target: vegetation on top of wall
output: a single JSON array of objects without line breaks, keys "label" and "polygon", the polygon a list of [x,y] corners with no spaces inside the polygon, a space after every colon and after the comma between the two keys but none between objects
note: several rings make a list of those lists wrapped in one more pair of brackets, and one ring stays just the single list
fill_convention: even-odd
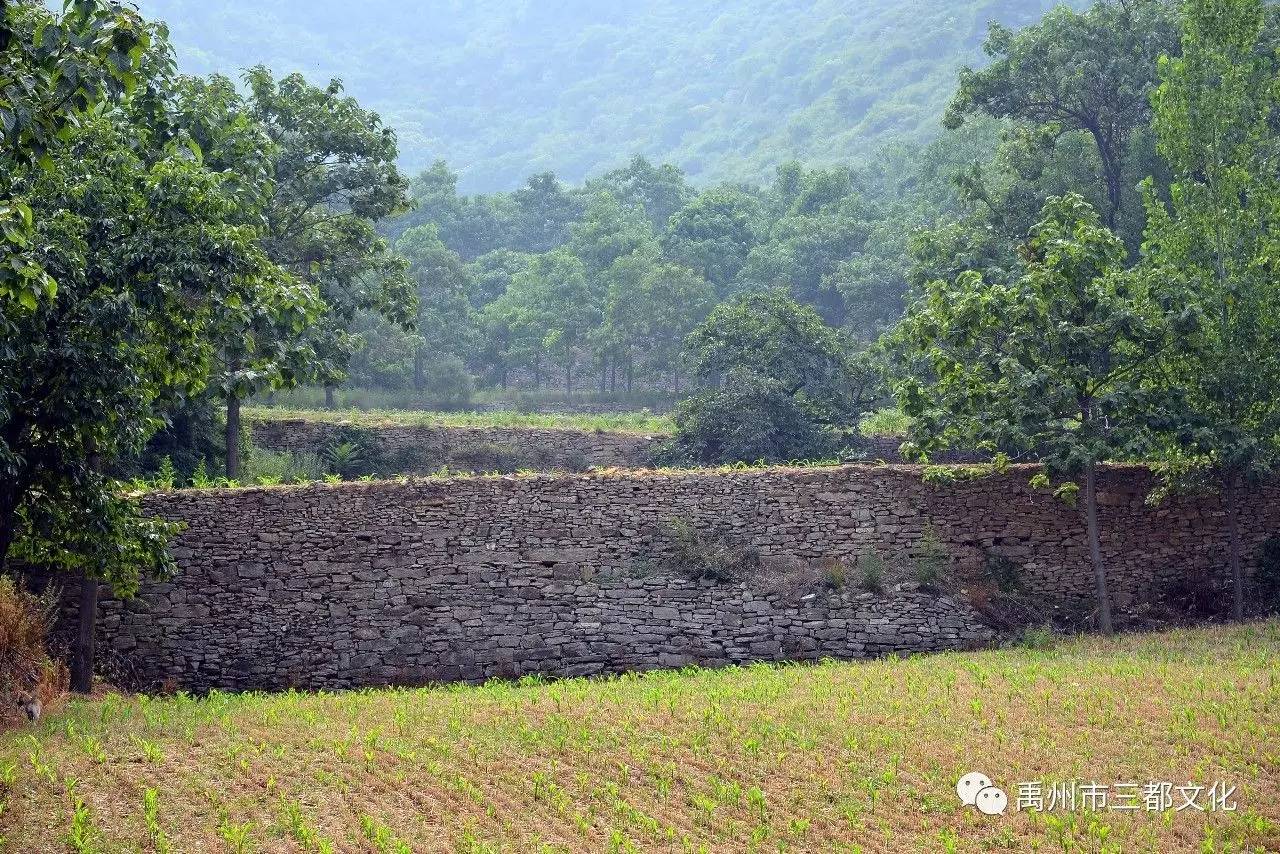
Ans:
[{"label": "vegetation on top of wall", "polygon": [[663,435],[670,433],[675,428],[669,417],[646,412],[600,414],[493,412],[440,412],[393,410],[316,410],[273,407],[248,407],[243,412],[248,421],[268,422],[298,420],[321,423],[350,424],[365,428],[410,426],[457,428],[507,428],[550,429]]}]

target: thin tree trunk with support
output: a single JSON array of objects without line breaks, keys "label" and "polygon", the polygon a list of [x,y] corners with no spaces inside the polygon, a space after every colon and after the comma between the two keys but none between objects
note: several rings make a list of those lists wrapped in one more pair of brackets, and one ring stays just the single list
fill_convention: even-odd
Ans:
[{"label": "thin tree trunk with support", "polygon": [[95,634],[99,587],[99,583],[87,571],[82,575],[77,620],[77,637],[71,663],[70,686],[74,692],[87,695],[92,693],[95,652]]},{"label": "thin tree trunk with support", "polygon": [[1085,468],[1085,510],[1088,542],[1098,604],[1098,628],[1104,634],[1113,634],[1114,628],[1105,567],[1101,553],[1098,516],[1096,463],[1090,461]]},{"label": "thin tree trunk with support", "polygon": [[1232,474],[1227,479],[1224,490],[1224,501],[1227,513],[1228,535],[1229,565],[1233,588],[1232,611],[1232,618],[1238,622],[1244,620],[1244,583],[1241,556],[1241,543],[1239,531],[1239,513],[1236,475]]},{"label": "thin tree trunk with support", "polygon": [[240,437],[240,418],[241,400],[233,393],[227,397],[225,441],[226,461],[226,472],[228,479],[236,479],[240,476],[241,468]]}]

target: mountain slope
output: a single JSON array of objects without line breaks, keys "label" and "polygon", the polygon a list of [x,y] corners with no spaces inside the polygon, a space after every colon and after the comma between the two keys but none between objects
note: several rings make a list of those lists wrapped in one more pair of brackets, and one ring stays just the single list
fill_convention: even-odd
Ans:
[{"label": "mountain slope", "polygon": [[248,0],[140,0],[144,14],[168,21],[184,71],[230,73],[261,61],[279,73],[300,70],[316,80],[341,76],[349,90],[399,130],[405,167],[414,171],[442,157],[461,173],[464,190],[510,189],[531,172],[550,169],[573,182],[623,162],[636,152],[679,164],[699,180],[760,178],[791,157],[812,164],[861,159],[885,144],[925,140],[934,134],[960,65],[979,62],[988,20],[1020,25],[1036,21],[1053,0],[648,0],[626,4],[576,0],[370,0],[356,4],[327,0],[278,0],[269,6]]}]

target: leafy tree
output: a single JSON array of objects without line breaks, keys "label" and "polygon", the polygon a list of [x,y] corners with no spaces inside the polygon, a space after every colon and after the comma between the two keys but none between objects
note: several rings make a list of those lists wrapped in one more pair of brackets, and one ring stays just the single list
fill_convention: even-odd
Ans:
[{"label": "leafy tree", "polygon": [[708,318],[688,336],[685,347],[693,375],[705,390],[680,403],[676,413],[677,433],[667,452],[668,458],[705,463],[792,459],[827,455],[839,449],[844,433],[852,428],[875,397],[876,378],[851,351],[850,344],[840,332],[826,325],[812,308],[796,302],[781,288],[741,296],[716,307]]},{"label": "leafy tree", "polygon": [[672,217],[663,241],[664,252],[673,260],[696,271],[713,284],[721,298],[728,294],[751,249],[757,243],[763,224],[764,211],[759,200],[739,189],[723,186],[704,191]]},{"label": "leafy tree", "polygon": [[516,274],[505,294],[486,309],[486,324],[491,330],[501,326],[509,342],[508,349],[524,362],[533,361],[536,380],[540,374],[543,354],[551,354],[564,368],[566,390],[572,390],[573,372],[582,346],[599,315],[600,306],[592,302],[586,266],[566,248],[532,257],[527,268]]},{"label": "leafy tree", "polygon": [[173,526],[143,516],[108,474],[122,460],[138,452],[166,407],[197,392],[208,374],[210,321],[226,303],[253,304],[268,300],[287,278],[259,250],[256,231],[238,224],[236,207],[219,176],[209,172],[184,149],[153,144],[168,131],[128,122],[122,111],[83,120],[63,134],[44,165],[20,170],[14,184],[32,202],[37,263],[58,285],[32,309],[15,300],[3,305],[4,336],[0,359],[0,563],[12,552],[22,559],[81,574],[81,626],[72,684],[87,691],[91,678],[92,632],[99,581],[126,595],[136,588],[140,574],[165,571],[171,566],[164,548]]},{"label": "leafy tree", "polygon": [[478,310],[499,298],[506,292],[514,275],[527,267],[531,256],[527,254],[505,249],[501,249],[481,256],[467,265],[467,274],[470,285],[468,294],[472,307]]},{"label": "leafy tree", "polygon": [[655,166],[645,157],[635,156],[626,167],[608,172],[596,179],[586,182],[587,193],[608,192],[625,206],[638,208],[645,211],[654,233],[660,234],[664,232],[672,215],[691,201],[697,193],[688,183],[684,174],[678,167],[668,164]]},{"label": "leafy tree", "polygon": [[470,349],[467,345],[471,326],[471,311],[467,296],[470,285],[467,270],[459,256],[442,243],[434,224],[408,229],[398,240],[395,248],[409,263],[409,270],[417,285],[417,311],[413,360],[413,387],[420,391],[425,387],[425,367],[429,358],[450,355],[460,355]]},{"label": "leafy tree", "polygon": [[650,371],[658,374],[673,373],[674,387],[679,392],[679,368],[684,338],[707,316],[715,302],[714,288],[693,270],[664,262],[654,252],[638,251],[616,261],[609,269],[602,335],[607,345],[624,366],[627,392],[632,390],[637,356]]},{"label": "leafy tree", "polygon": [[[323,383],[329,390],[344,377],[348,360],[360,340],[349,331],[360,311],[373,311],[402,326],[413,323],[415,288],[403,261],[375,231],[374,222],[408,208],[408,183],[396,167],[397,147],[394,131],[383,126],[379,117],[343,94],[342,84],[336,79],[323,89],[312,85],[296,73],[277,81],[268,69],[258,66],[246,73],[250,113],[274,144],[271,191],[263,212],[265,223],[262,243],[270,259],[316,290],[325,308],[319,321],[295,328],[314,354],[305,378]],[[239,401],[271,377],[234,359],[228,361],[223,389],[228,401],[228,473],[233,477],[239,453],[231,446],[238,435]]]},{"label": "leafy tree", "polygon": [[0,79],[5,82],[0,98],[0,286],[0,301],[16,300],[29,311],[35,311],[40,300],[55,295],[57,283],[40,267],[32,240],[34,225],[31,205],[17,194],[16,184],[24,169],[38,162],[47,169],[50,150],[58,147],[61,134],[102,104],[114,102],[138,85],[145,55],[152,44],[153,32],[132,7],[118,2],[80,2],[69,6],[65,15],[55,20],[41,3],[30,0],[13,0],[0,5]]},{"label": "leafy tree", "polygon": [[620,258],[655,243],[652,231],[641,209],[624,207],[610,192],[604,191],[588,196],[582,218],[570,227],[570,238],[566,245],[586,266],[590,273],[597,274],[608,268]]},{"label": "leafy tree", "polygon": [[[894,389],[903,411],[914,419],[910,433],[922,455],[950,447],[977,447],[1012,455],[1036,453],[1047,477],[1083,478],[1083,511],[1098,603],[1098,626],[1106,633],[1114,629],[1100,540],[1097,504],[1097,466],[1109,460],[1140,457],[1151,446],[1154,430],[1162,426],[1168,409],[1145,381],[1146,372],[1167,349],[1176,325],[1163,309],[1157,279],[1127,273],[1124,246],[1079,195],[1049,199],[1028,243],[1025,274],[1010,283],[989,282],[971,270],[952,283],[934,280],[908,309],[892,340],[907,357],[907,367],[896,372]],[[1074,499],[1078,488],[1071,482],[1058,492]]]},{"label": "leafy tree", "polygon": [[563,245],[568,241],[570,225],[580,216],[580,206],[552,173],[542,173],[530,177],[525,186],[513,193],[515,244],[513,248],[534,253],[545,253]]},{"label": "leafy tree", "polygon": [[864,203],[854,185],[854,173],[848,168],[806,171],[795,165],[780,171],[774,187],[775,203],[781,214],[771,225],[767,237],[752,249],[737,278],[744,288],[790,287],[796,299],[815,307],[827,322],[838,326],[844,323],[846,312],[843,292],[836,284],[837,270],[866,244],[870,230]]},{"label": "leafy tree", "polygon": [[1175,175],[1167,206],[1148,182],[1148,260],[1156,276],[1177,285],[1178,299],[1192,308],[1199,322],[1166,362],[1165,382],[1185,395],[1192,419],[1176,434],[1171,472],[1175,483],[1207,476],[1222,491],[1228,519],[1234,617],[1243,618],[1244,595],[1237,491],[1244,482],[1272,471],[1280,459],[1280,396],[1280,293],[1277,289],[1276,235],[1280,233],[1280,184],[1273,164],[1279,151],[1273,125],[1280,102],[1270,58],[1258,48],[1265,18],[1261,0],[1215,0],[1185,5],[1181,57],[1162,59],[1154,107],[1160,151]]},{"label": "leafy tree", "polygon": [[[314,285],[294,278],[280,278],[271,289],[261,289],[252,300],[231,299],[215,304],[210,335],[218,344],[216,377],[212,393],[180,404],[180,409],[204,406],[213,395],[227,401],[223,428],[223,451],[228,477],[237,477],[240,467],[239,401],[259,390],[293,385],[317,359],[313,339],[306,331],[325,309]],[[223,177],[222,189],[234,203],[234,220],[262,237],[263,225],[274,194],[274,170],[279,151],[230,79],[216,75],[207,79],[184,77],[174,82],[172,135],[198,153],[202,162]],[[182,417],[181,411],[168,414],[169,419]]]},{"label": "leafy tree", "polygon": [[1169,0],[1098,0],[1082,13],[1062,5],[1050,11],[1039,24],[1017,31],[993,22],[984,49],[995,60],[983,70],[963,69],[959,89],[946,113],[945,125],[957,128],[969,115],[979,112],[1033,125],[1040,145],[1051,147],[1065,134],[1086,133],[1093,141],[1106,192],[1103,221],[1114,231],[1119,224],[1123,206],[1139,207],[1130,189],[1137,181],[1130,166],[1134,144],[1150,121],[1150,96],[1155,84],[1156,59],[1176,48],[1176,13]]}]

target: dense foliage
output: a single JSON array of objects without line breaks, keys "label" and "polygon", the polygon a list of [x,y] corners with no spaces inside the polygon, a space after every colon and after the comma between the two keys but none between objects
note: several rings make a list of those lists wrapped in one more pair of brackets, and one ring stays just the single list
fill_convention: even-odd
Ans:
[{"label": "dense foliage", "polygon": [[321,80],[340,76],[355,95],[399,129],[407,167],[415,172],[442,157],[459,169],[466,191],[511,189],[533,172],[553,171],[574,183],[624,164],[633,153],[677,164],[700,183],[721,180],[766,181],[774,167],[793,159],[817,166],[865,161],[884,145],[924,142],[938,133],[937,119],[953,92],[957,67],[982,62],[981,45],[991,19],[1016,28],[1033,23],[1056,4],[1051,0],[880,0],[800,2],[796,0],[652,0],[642,3],[567,2],[561,3],[372,0],[356,4],[309,0],[202,2],[198,0],[142,0],[144,14],[167,21],[187,72],[233,74],[264,61]]}]

